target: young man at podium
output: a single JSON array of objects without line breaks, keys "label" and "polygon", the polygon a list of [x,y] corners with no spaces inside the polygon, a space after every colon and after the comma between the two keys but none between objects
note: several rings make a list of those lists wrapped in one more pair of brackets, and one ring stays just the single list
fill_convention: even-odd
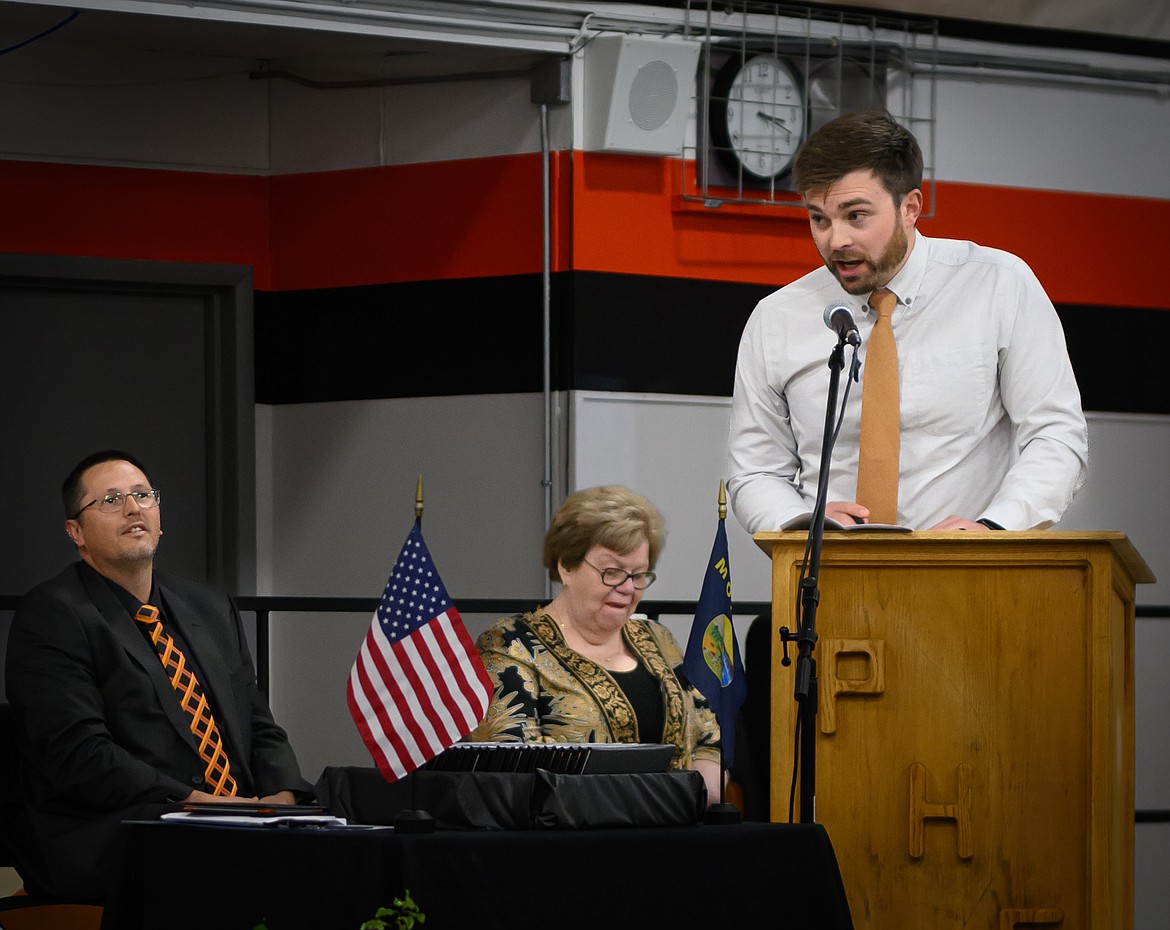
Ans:
[{"label": "young man at podium", "polygon": [[[883,112],[843,114],[814,133],[796,157],[793,181],[806,202],[813,240],[825,264],[760,301],[744,329],[737,361],[729,442],[731,473],[728,488],[735,515],[750,533],[787,528],[813,509],[819,478],[830,377],[828,358],[833,346],[826,324],[860,354],[860,380],[849,394],[830,466],[826,517],[840,524],[883,523],[939,530],[1040,529],[1058,521],[1084,479],[1087,463],[1086,424],[1061,325],[1051,301],[1028,266],[1014,255],[964,241],[926,238],[915,229],[923,206],[921,150],[913,135]],[[850,369],[846,363],[840,387],[844,394]]]}]

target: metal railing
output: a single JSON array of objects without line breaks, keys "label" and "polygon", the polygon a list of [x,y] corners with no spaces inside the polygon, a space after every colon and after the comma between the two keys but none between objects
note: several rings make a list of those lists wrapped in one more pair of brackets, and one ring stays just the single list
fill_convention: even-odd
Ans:
[{"label": "metal railing", "polygon": [[[239,596],[232,598],[240,612],[255,614],[257,682],[266,697],[270,670],[268,644],[271,614],[283,612],[319,613],[365,613],[373,615],[380,598],[374,597]],[[531,610],[541,598],[461,599],[456,604],[461,614],[490,614],[504,616]],[[695,601],[673,600],[647,600],[639,603],[639,612],[656,619],[664,615],[693,615],[696,605]],[[1170,823],[1170,809],[1140,809],[1135,811],[1135,823]],[[764,601],[736,602],[733,606],[737,615],[762,615],[771,613],[772,605]],[[1170,619],[1170,605],[1137,605],[1134,610],[1137,618]],[[14,595],[0,595],[0,611],[14,611],[23,597]]]},{"label": "metal railing", "polygon": [[[372,616],[379,602],[379,597],[328,597],[238,596],[233,599],[241,612],[254,613],[256,618],[256,667],[258,683],[262,692],[267,696],[269,672],[268,639],[271,614],[280,612],[325,613],[368,613]],[[514,598],[491,599],[459,598],[455,603],[461,615],[490,614],[502,617],[531,610],[543,599],[535,597],[522,599]],[[670,600],[644,600],[639,604],[638,611],[656,620],[663,615],[693,615],[696,608],[696,601]],[[733,605],[735,613],[741,615],[758,615],[772,612],[770,602],[738,602]]]}]

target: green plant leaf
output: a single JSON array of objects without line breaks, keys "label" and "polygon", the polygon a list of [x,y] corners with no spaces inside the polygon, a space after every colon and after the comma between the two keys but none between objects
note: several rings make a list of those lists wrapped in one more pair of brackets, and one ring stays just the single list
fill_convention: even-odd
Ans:
[{"label": "green plant leaf", "polygon": [[[391,907],[379,907],[374,917],[361,925],[358,930],[385,930],[392,926],[394,930],[412,930],[416,923],[425,923],[425,915],[419,910],[418,906],[411,896],[409,889],[406,889],[402,898],[394,898]],[[393,918],[393,925],[389,924],[384,918]],[[267,930],[267,928],[257,928],[257,930]]]}]

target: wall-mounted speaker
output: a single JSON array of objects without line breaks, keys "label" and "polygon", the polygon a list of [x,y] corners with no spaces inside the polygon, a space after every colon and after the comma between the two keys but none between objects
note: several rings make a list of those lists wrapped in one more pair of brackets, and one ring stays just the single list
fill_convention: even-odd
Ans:
[{"label": "wall-mounted speaker", "polygon": [[701,43],[675,39],[606,35],[595,39],[585,47],[584,74],[584,149],[675,155],[682,154],[687,119],[693,99]]}]

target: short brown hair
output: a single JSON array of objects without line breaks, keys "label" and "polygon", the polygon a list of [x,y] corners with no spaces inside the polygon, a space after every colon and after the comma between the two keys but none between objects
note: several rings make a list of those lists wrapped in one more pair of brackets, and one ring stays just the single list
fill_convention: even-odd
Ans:
[{"label": "short brown hair", "polygon": [[72,470],[63,482],[61,494],[63,508],[67,519],[75,519],[81,506],[81,500],[84,490],[82,480],[85,472],[97,465],[113,461],[126,461],[143,473],[149,484],[150,480],[145,466],[133,455],[124,451],[111,449],[92,453],[80,461]]},{"label": "short brown hair", "polygon": [[922,186],[923,160],[921,149],[913,134],[899,124],[886,111],[868,110],[844,114],[824,125],[809,138],[797,155],[793,170],[794,187],[802,195],[822,191],[852,171],[870,169],[892,196],[897,206],[904,196]]},{"label": "short brown hair", "polygon": [[623,486],[613,485],[585,489],[572,494],[556,512],[544,540],[543,562],[553,582],[560,583],[559,565],[572,569],[580,565],[591,547],[600,545],[620,555],[630,553],[644,541],[649,544],[649,567],[654,568],[663,544],[665,532],[662,518],[656,507],[643,496]]}]

